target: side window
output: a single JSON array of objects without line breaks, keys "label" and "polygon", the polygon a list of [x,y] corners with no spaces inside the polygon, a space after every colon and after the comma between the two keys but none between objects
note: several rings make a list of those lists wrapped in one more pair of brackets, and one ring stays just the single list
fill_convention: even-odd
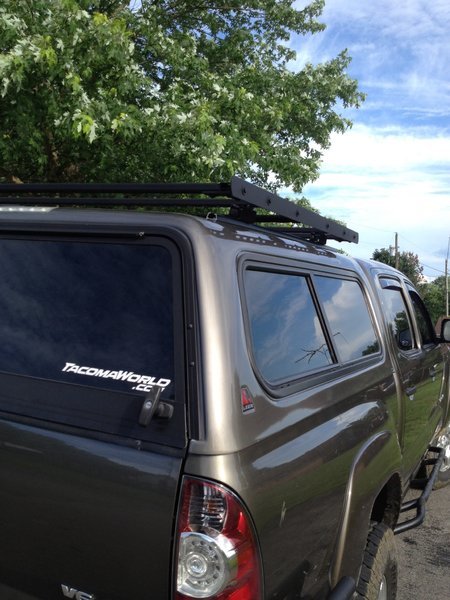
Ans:
[{"label": "side window", "polygon": [[415,290],[408,285],[408,289],[419,330],[423,345],[435,343],[435,336],[433,327],[428,313],[421,299]]},{"label": "side window", "polygon": [[337,351],[340,361],[347,362],[361,358],[379,352],[380,347],[361,287],[356,281],[320,276],[314,276],[314,282],[317,294],[331,330],[332,339]]},{"label": "side window", "polygon": [[275,383],[288,379],[292,379],[310,371],[330,365],[333,361],[311,293],[306,277],[287,273],[262,271],[247,269],[244,274],[244,286],[254,358],[259,371],[268,382]]},{"label": "side window", "polygon": [[399,285],[395,280],[387,279],[383,279],[380,281],[383,292],[383,301],[385,306],[385,310],[393,336],[399,349],[404,350],[409,350],[413,348],[413,337],[411,323],[403,296],[402,290]]}]

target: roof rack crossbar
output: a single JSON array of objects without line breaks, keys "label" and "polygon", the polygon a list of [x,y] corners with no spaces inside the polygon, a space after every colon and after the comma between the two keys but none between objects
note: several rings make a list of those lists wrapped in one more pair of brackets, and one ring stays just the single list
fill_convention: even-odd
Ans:
[{"label": "roof rack crossbar", "polygon": [[163,184],[159,183],[24,183],[22,184],[0,184],[0,193],[13,194],[25,194],[29,193],[38,194],[129,194],[165,195],[170,194],[176,195],[187,194],[203,194],[213,196],[231,196],[230,184],[226,183],[167,183]]},{"label": "roof rack crossbar", "polygon": [[233,200],[226,198],[187,198],[183,199],[177,198],[154,198],[128,197],[120,198],[108,196],[106,197],[83,197],[61,196],[25,196],[21,197],[13,196],[0,197],[0,205],[11,205],[20,204],[26,206],[84,206],[107,207],[121,206],[140,207],[197,207],[226,208],[233,206]]},{"label": "roof rack crossbar", "polygon": [[[238,177],[233,176],[230,183],[173,183],[163,184],[115,183],[111,184],[97,183],[48,183],[0,184],[0,205],[83,206],[134,206],[187,207],[230,208],[230,216],[247,223],[290,223],[295,226],[282,232],[298,237],[317,239],[326,244],[327,239],[358,243],[358,233],[334,221],[302,207],[289,200]],[[192,195],[204,195],[210,198],[185,198]],[[264,209],[264,214],[258,214],[255,209]],[[183,196],[180,198],[169,198],[165,196]],[[273,229],[281,234],[281,228]],[[87,193],[96,197],[86,197]],[[116,197],[122,194],[126,197]]]}]

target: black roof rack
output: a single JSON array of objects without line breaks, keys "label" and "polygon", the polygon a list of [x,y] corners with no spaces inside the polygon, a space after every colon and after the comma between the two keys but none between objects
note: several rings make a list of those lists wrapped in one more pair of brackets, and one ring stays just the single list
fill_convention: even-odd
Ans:
[{"label": "black roof rack", "polygon": [[[273,231],[323,244],[329,239],[358,243],[358,233],[344,226],[262,188],[235,176],[230,183],[209,183],[203,184],[189,183],[147,184],[129,183],[111,184],[89,183],[46,183],[0,184],[0,205],[61,206],[84,206],[177,207],[204,207],[212,210],[216,208],[229,208],[229,217],[250,224],[284,224],[286,227],[271,227]],[[259,213],[254,209],[264,209],[263,214]]]}]

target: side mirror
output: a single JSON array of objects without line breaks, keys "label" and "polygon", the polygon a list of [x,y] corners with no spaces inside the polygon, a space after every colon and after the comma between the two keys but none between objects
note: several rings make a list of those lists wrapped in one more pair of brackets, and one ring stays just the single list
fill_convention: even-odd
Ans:
[{"label": "side mirror", "polygon": [[442,319],[441,323],[440,332],[440,341],[446,343],[450,343],[450,318],[447,317]]},{"label": "side mirror", "polygon": [[412,344],[411,331],[407,329],[398,333],[398,344],[401,349],[407,351],[405,350],[409,350],[412,348]]}]

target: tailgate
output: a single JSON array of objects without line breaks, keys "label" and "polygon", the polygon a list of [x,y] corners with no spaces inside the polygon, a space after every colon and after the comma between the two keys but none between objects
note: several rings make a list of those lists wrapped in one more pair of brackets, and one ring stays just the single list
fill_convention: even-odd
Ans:
[{"label": "tailgate", "polygon": [[[170,597],[171,540],[177,487],[182,459],[179,452],[168,454],[146,451],[17,424],[0,421],[0,557],[0,582],[15,590],[20,590],[42,600],[73,598],[80,600],[145,600]],[[8,597],[0,586],[1,598]],[[19,593],[10,598],[23,598]],[[85,593],[77,596],[74,590]]]}]

